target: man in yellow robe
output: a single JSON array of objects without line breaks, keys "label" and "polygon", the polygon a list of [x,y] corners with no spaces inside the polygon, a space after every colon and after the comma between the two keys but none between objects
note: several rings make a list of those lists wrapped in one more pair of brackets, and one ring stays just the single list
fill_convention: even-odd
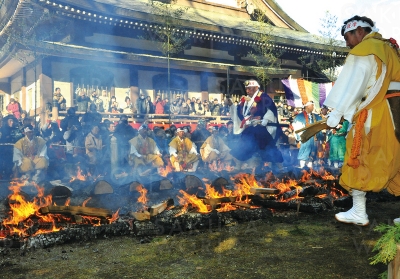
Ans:
[{"label": "man in yellow robe", "polygon": [[162,155],[157,146],[154,140],[148,137],[148,125],[141,125],[138,131],[139,135],[129,140],[130,148],[130,154],[129,158],[130,164],[136,168],[144,166],[146,167],[150,165],[155,167],[160,168],[164,166],[164,163],[162,159]]},{"label": "man in yellow robe", "polygon": [[25,137],[21,139],[14,144],[13,161],[18,171],[29,178],[33,174],[32,181],[38,182],[43,179],[44,173],[48,166],[48,162],[46,141],[40,137],[36,137],[32,134],[34,133],[32,125],[27,125],[24,129]]},{"label": "man in yellow robe", "polygon": [[341,222],[364,226],[370,224],[366,210],[366,200],[365,195],[368,190],[376,192],[386,189],[394,195],[400,195],[400,145],[395,135],[395,123],[396,115],[392,114],[394,107],[390,107],[388,98],[395,98],[392,92],[400,92],[400,61],[397,42],[393,39],[383,39],[372,20],[366,17],[355,16],[344,22],[342,33],[347,45],[351,49],[341,72],[324,104],[334,110],[328,115],[327,124],[331,127],[336,127],[342,117],[353,124],[350,129],[346,141],[346,153],[339,183],[353,195],[353,206],[349,211],[336,214],[336,219]]},{"label": "man in yellow robe", "polygon": [[201,158],[205,162],[212,164],[215,162],[220,161],[230,166],[232,159],[233,161],[233,156],[229,154],[230,148],[226,145],[221,137],[219,137],[219,132],[218,127],[213,126],[212,129],[212,135],[206,139],[200,149]]},{"label": "man in yellow robe", "polygon": [[172,165],[177,172],[187,170],[188,172],[192,172],[196,171],[199,161],[198,155],[195,144],[189,139],[185,137],[185,131],[181,128],[177,128],[177,136],[170,142],[169,146],[170,160]]}]

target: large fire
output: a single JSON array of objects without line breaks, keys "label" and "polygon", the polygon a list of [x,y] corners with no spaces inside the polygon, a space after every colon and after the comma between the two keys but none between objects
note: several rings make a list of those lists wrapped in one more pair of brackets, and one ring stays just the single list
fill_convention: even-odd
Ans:
[{"label": "large fire", "polygon": [[[45,207],[57,206],[52,199],[52,195],[44,195],[45,189],[35,184],[33,184],[37,191],[37,195],[30,202],[22,190],[25,187],[23,183],[16,181],[12,181],[9,188],[12,193],[8,196],[8,201],[10,209],[8,218],[4,219],[1,224],[3,228],[2,231],[6,231],[10,235],[16,235],[20,237],[34,236],[40,234],[58,231],[62,228],[57,225],[67,223],[74,223],[74,219],[66,214],[57,214],[53,213],[43,214],[41,212]],[[91,216],[82,216],[82,223],[95,225],[99,225],[104,221],[99,218]],[[118,210],[106,220],[110,223],[114,221],[118,218]],[[67,199],[64,205],[65,211],[69,208],[70,199]],[[31,227],[37,223],[39,228],[34,231]],[[81,207],[84,207],[89,200],[90,199],[86,199]],[[4,233],[0,234],[0,239],[5,237]]]},{"label": "large fire", "polygon": [[[239,174],[230,179],[235,182],[233,191],[223,188],[218,191],[209,184],[205,183],[205,197],[199,197],[195,195],[191,195],[184,191],[180,190],[182,196],[178,196],[179,203],[183,206],[182,212],[186,212],[194,207],[199,213],[208,213],[214,209],[219,212],[238,209],[243,207],[254,208],[255,206],[250,205],[252,196],[254,195],[256,189],[261,189],[261,194],[263,189],[276,189],[277,194],[267,194],[273,196],[277,201],[286,202],[293,200],[300,200],[304,198],[299,195],[304,188],[298,184],[313,180],[314,187],[326,189],[326,185],[321,185],[315,181],[324,181],[335,180],[335,177],[322,169],[318,171],[312,170],[309,172],[303,170],[303,175],[299,181],[292,179],[287,179],[280,181],[273,176],[272,172],[267,173],[264,178],[256,179],[255,175],[249,174]],[[345,195],[339,189],[331,190],[330,194],[334,199]],[[212,203],[215,199],[219,199],[219,207],[215,208],[206,202]],[[329,194],[315,195],[319,198],[323,198]]]},{"label": "large fire", "polygon": [[[180,189],[177,198],[182,208],[180,215],[189,212],[209,213],[214,210],[222,212],[244,208],[256,208],[254,201],[256,197],[269,201],[284,202],[292,201],[301,202],[305,196],[312,196],[321,199],[327,197],[335,199],[346,195],[335,187],[331,187],[336,181],[335,177],[323,169],[317,170],[303,171],[302,177],[298,180],[288,178],[278,179],[271,171],[261,177],[251,174],[240,173],[231,178],[232,184],[226,187],[230,183],[226,180],[227,184],[205,183],[200,195],[190,194],[186,191]],[[44,188],[34,185],[37,191],[37,195],[32,201],[22,192],[24,185],[20,182],[13,181],[9,187],[11,193],[8,198],[10,210],[8,219],[3,219],[0,230],[0,238],[12,235],[16,235],[20,237],[26,237],[61,230],[64,223],[73,223],[99,225],[116,221],[119,217],[117,212],[108,214],[109,210],[86,207],[91,198],[86,199],[81,206],[70,206],[70,198],[66,199],[64,205],[59,206],[54,203],[51,195],[44,195]],[[145,219],[149,219],[156,212],[170,208],[170,205],[161,205],[157,207],[147,207],[150,200],[147,196],[148,190],[140,184],[133,188],[140,194],[137,200],[137,204],[141,204],[144,209],[140,209],[147,214]],[[105,215],[85,214],[81,213],[96,213],[101,210]],[[165,172],[170,171],[166,167]]]}]

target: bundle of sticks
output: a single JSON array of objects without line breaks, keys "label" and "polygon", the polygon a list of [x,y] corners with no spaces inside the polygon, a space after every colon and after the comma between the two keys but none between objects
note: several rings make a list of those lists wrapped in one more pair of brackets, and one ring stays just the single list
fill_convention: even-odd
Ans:
[{"label": "bundle of sticks", "polygon": [[331,129],[327,124],[327,118],[325,118],[310,125],[297,130],[294,132],[298,134],[302,132],[301,136],[300,134],[301,142],[303,143],[307,141],[316,134],[321,131],[325,129]]}]

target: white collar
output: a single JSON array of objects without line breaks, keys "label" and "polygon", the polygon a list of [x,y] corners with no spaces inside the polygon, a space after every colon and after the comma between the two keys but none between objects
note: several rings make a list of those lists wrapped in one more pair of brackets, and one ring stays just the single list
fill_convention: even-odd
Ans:
[{"label": "white collar", "polygon": [[[243,116],[247,116],[250,112],[250,110],[254,102],[256,96],[258,95],[259,91],[260,90],[257,90],[249,101],[245,101],[245,105],[246,104],[243,108]],[[246,111],[245,109],[246,107]]]}]

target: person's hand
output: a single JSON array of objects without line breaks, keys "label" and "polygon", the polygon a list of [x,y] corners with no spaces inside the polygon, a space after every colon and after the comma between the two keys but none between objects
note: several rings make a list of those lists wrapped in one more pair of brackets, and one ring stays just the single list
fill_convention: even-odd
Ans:
[{"label": "person's hand", "polygon": [[327,125],[333,128],[336,128],[340,122],[343,115],[344,114],[336,110],[333,110],[332,112],[328,114],[327,123]]}]

